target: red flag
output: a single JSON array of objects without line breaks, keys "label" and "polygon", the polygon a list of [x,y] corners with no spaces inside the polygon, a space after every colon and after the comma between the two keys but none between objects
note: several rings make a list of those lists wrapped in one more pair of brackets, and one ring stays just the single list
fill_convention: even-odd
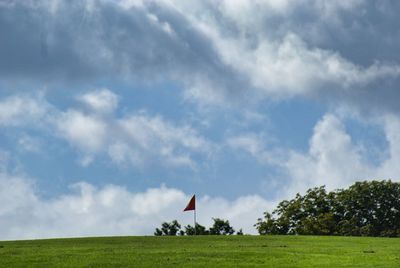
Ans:
[{"label": "red flag", "polygon": [[190,200],[186,207],[183,211],[188,211],[195,210],[195,195],[193,195],[193,196]]}]

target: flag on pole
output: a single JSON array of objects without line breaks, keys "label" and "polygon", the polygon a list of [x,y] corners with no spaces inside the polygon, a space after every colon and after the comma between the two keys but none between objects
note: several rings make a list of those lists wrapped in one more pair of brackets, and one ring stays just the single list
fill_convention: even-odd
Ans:
[{"label": "flag on pole", "polygon": [[196,208],[195,195],[192,196],[194,197],[192,197],[187,205],[183,211],[185,212],[186,211],[193,211],[194,219],[194,235],[196,235]]},{"label": "flag on pole", "polygon": [[194,197],[192,197],[187,205],[183,211],[189,211],[197,209],[195,207],[195,195],[192,196]]}]

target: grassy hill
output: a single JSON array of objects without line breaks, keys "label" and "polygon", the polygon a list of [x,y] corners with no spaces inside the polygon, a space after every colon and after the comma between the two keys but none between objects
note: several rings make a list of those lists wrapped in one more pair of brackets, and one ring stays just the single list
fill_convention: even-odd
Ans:
[{"label": "grassy hill", "polygon": [[379,238],[343,237],[289,236],[200,236],[196,237],[112,237],[36,240],[24,241],[8,241],[0,242],[0,267],[128,267],[258,267],[400,267],[400,239]]}]

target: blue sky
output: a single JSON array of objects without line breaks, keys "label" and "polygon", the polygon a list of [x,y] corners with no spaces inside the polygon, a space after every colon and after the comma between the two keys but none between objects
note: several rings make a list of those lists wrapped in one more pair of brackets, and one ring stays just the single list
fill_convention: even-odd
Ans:
[{"label": "blue sky", "polygon": [[271,211],[277,203],[311,187],[325,185],[329,190],[345,187],[358,180],[375,179],[399,179],[400,141],[399,93],[400,57],[397,51],[400,41],[398,12],[400,7],[396,1],[276,1],[183,1],[87,0],[72,3],[54,0],[33,1],[0,1],[0,184],[0,239],[13,239],[69,236],[151,234],[161,222],[177,219],[184,224],[191,223],[191,214],[180,212],[193,193],[198,194],[199,222],[207,226],[213,217],[224,217],[249,234],[256,232],[252,226],[265,210]]}]

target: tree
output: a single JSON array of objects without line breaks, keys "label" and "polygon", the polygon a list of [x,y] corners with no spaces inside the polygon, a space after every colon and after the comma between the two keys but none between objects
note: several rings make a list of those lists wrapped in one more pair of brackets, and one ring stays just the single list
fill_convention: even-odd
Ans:
[{"label": "tree", "polygon": [[304,196],[297,194],[294,199],[282,201],[272,213],[264,212],[264,218],[258,220],[255,226],[259,233],[263,235],[268,234],[292,234],[315,235],[341,235],[364,236],[400,236],[400,183],[394,183],[390,181],[371,181],[357,182],[347,189],[341,189],[327,193],[323,186],[317,188],[309,189]]},{"label": "tree", "polygon": [[197,223],[196,224],[196,233],[194,227],[190,225],[184,226],[186,235],[208,235],[209,233],[209,231],[203,226]]},{"label": "tree", "polygon": [[[186,235],[190,236],[195,235],[231,235],[235,233],[235,230],[230,225],[229,221],[217,218],[213,218],[213,226],[208,229],[208,231],[206,227],[196,223],[195,228],[190,225],[184,226],[184,230],[181,229],[181,225],[175,220],[169,223],[165,222],[161,224],[161,228],[156,228],[154,234],[156,236],[173,236],[178,235],[182,236]],[[243,235],[242,228],[235,235]]]},{"label": "tree", "polygon": [[158,228],[157,227],[154,233],[155,236],[162,236],[163,234],[163,232]]},{"label": "tree", "polygon": [[162,229],[156,228],[156,229],[154,233],[155,236],[167,235],[168,236],[174,236],[177,234],[181,227],[177,220],[173,220],[173,221],[169,223],[167,222],[162,223],[161,228]]},{"label": "tree", "polygon": [[235,231],[230,225],[228,220],[225,221],[225,220],[217,218],[213,218],[214,222],[214,223],[212,227],[210,227],[209,232],[212,235],[232,235]]},{"label": "tree", "polygon": [[254,226],[255,226],[259,234],[263,235],[272,234],[278,234],[280,233],[278,229],[278,224],[277,224],[275,219],[273,218],[271,213],[265,212],[264,213],[264,218],[265,219],[259,218],[257,222]]},{"label": "tree", "polygon": [[[347,190],[343,190],[338,193],[338,200],[342,214],[342,218],[338,225],[342,228],[338,230],[345,235],[378,236],[400,236],[400,184],[390,181],[371,181],[357,182],[351,186]],[[349,225],[352,227],[349,231]]]},{"label": "tree", "polygon": [[276,209],[272,213],[264,212],[264,219],[259,219],[255,226],[260,234],[313,234],[324,235],[333,234],[335,226],[334,216],[331,212],[333,205],[334,193],[327,193],[324,187],[319,187],[317,188],[309,189],[304,196],[297,194],[294,199],[289,201],[285,200],[279,203]]}]

